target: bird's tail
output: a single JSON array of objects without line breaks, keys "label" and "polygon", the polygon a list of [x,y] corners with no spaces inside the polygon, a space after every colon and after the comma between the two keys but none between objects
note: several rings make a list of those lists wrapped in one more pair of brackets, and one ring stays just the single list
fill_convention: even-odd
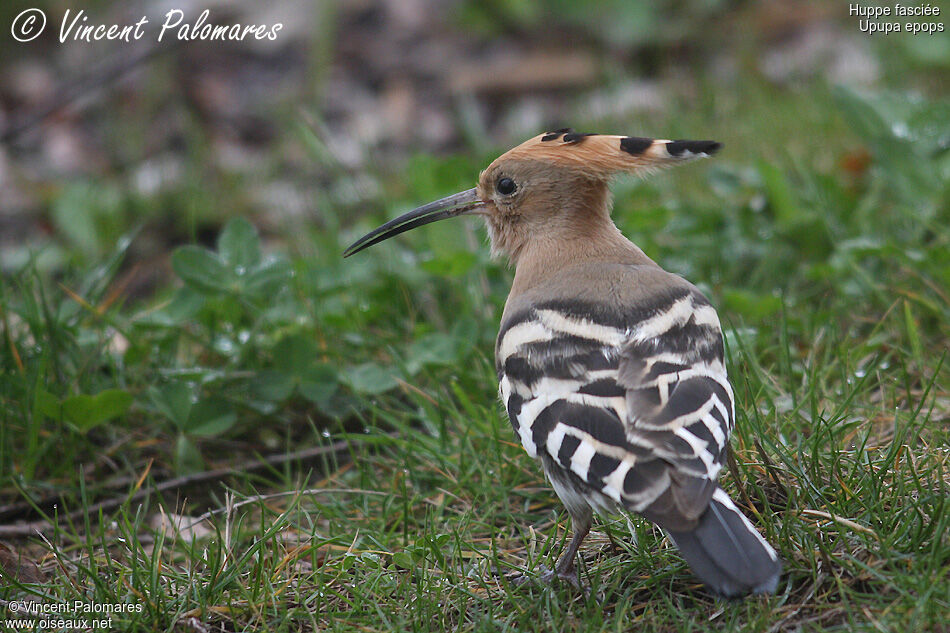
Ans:
[{"label": "bird's tail", "polygon": [[731,597],[753,593],[772,593],[776,588],[782,567],[774,550],[763,538],[722,489],[718,487],[712,497],[709,507],[699,520],[698,526],[690,532],[669,532],[670,536],[696,575],[711,589],[722,596]]}]

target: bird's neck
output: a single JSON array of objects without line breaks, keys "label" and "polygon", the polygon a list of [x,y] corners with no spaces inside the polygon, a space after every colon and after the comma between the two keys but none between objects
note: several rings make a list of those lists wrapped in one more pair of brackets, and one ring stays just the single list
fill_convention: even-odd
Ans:
[{"label": "bird's neck", "polygon": [[556,277],[568,268],[582,264],[602,262],[606,264],[657,265],[643,251],[624,236],[608,217],[600,221],[590,222],[580,229],[575,226],[569,235],[546,234],[536,235],[525,242],[514,263],[516,270],[511,292],[514,295],[525,292],[542,283]]}]

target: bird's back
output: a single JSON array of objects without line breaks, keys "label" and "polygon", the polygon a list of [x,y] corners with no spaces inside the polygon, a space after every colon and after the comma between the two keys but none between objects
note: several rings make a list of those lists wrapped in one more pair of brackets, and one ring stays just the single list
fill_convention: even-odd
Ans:
[{"label": "bird's back", "polygon": [[689,529],[710,503],[733,418],[732,392],[725,373],[721,331],[716,313],[702,294],[688,282],[652,264],[614,264],[602,262],[581,263],[558,271],[525,292],[509,298],[496,345],[496,362],[502,395],[513,427],[527,452],[542,459],[549,474],[560,476],[565,484],[593,496],[602,511],[615,503],[645,515],[668,529]]}]

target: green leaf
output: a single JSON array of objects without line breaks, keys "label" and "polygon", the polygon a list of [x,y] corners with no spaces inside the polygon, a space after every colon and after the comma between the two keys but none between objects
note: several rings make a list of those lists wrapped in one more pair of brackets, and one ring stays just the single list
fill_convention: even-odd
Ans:
[{"label": "green leaf", "polygon": [[320,405],[327,404],[338,388],[339,384],[336,368],[326,363],[314,363],[303,372],[300,377],[299,390],[302,396],[313,403]]},{"label": "green leaf", "polygon": [[176,441],[175,454],[176,469],[179,474],[182,474],[201,471],[203,467],[203,461],[199,452],[194,442],[183,434],[180,433]]},{"label": "green leaf", "polygon": [[304,382],[299,385],[300,394],[309,401],[318,405],[326,405],[338,389],[338,383],[335,381],[326,383],[308,382]]},{"label": "green leaf", "polygon": [[239,217],[229,221],[221,233],[217,242],[218,255],[230,267],[247,269],[258,264],[261,260],[260,243],[257,230],[250,222],[243,218]]},{"label": "green leaf", "polygon": [[191,320],[206,302],[205,295],[188,286],[183,286],[176,291],[169,302],[160,309],[152,312],[147,312],[140,318],[136,319],[136,324],[158,327],[175,327],[186,321]]},{"label": "green leaf", "polygon": [[207,249],[192,245],[188,245],[176,249],[171,258],[173,270],[187,285],[205,293],[217,293],[226,290],[231,281],[231,275],[219,257]]},{"label": "green leaf", "polygon": [[405,550],[393,553],[392,558],[392,564],[398,568],[409,570],[413,569],[416,567],[413,555]]},{"label": "green leaf", "polygon": [[424,336],[415,341],[408,349],[406,355],[406,367],[408,372],[414,375],[425,365],[451,365],[456,361],[457,353],[457,345],[452,336],[442,333],[433,333]]},{"label": "green leaf", "polygon": [[187,424],[186,433],[192,435],[208,437],[220,435],[230,429],[236,421],[236,415],[229,404],[219,399],[206,399],[198,402],[191,409]]},{"label": "green leaf", "polygon": [[344,378],[347,383],[355,392],[374,395],[390,390],[398,385],[396,372],[391,368],[385,368],[375,363],[370,362],[351,368],[345,373]]},{"label": "green leaf", "polygon": [[62,404],[58,398],[44,389],[40,388],[36,392],[34,396],[34,410],[50,419],[59,420],[62,416]]},{"label": "green leaf", "polygon": [[886,92],[865,93],[839,85],[833,92],[835,101],[845,118],[869,147],[881,168],[880,173],[882,179],[890,184],[906,203],[926,217],[938,208],[937,195],[946,179],[934,157],[944,153],[947,139],[947,126],[950,121],[950,109],[941,101],[932,102],[900,93]]},{"label": "green leaf", "polygon": [[251,268],[241,279],[243,286],[247,293],[254,295],[270,295],[289,282],[293,275],[293,271],[288,261],[282,258],[269,256],[257,265]]},{"label": "green leaf", "polygon": [[86,433],[91,429],[101,424],[126,413],[132,403],[133,398],[131,394],[121,389],[107,389],[93,396],[84,394],[76,395],[65,399],[62,404],[63,416],[82,433]]},{"label": "green leaf", "polygon": [[274,348],[274,363],[276,368],[292,374],[299,375],[313,363],[318,352],[311,338],[300,335],[289,335],[280,340]]},{"label": "green leaf", "polygon": [[172,322],[178,324],[192,319],[198,312],[205,303],[205,297],[201,294],[188,287],[181,287],[173,296],[170,302],[165,306],[163,310]]},{"label": "green leaf", "polygon": [[786,177],[777,167],[765,161],[759,161],[758,168],[767,192],[769,203],[775,215],[776,222],[780,228],[787,229],[795,225],[801,218],[799,207]]},{"label": "green leaf", "polygon": [[269,402],[281,402],[288,398],[294,389],[295,384],[294,377],[290,374],[282,371],[270,370],[266,370],[258,373],[252,385],[252,389],[257,396]]},{"label": "green leaf", "polygon": [[326,404],[337,390],[339,383],[337,371],[333,366],[316,360],[318,353],[312,340],[308,336],[292,335],[284,338],[275,346],[274,353],[275,370],[261,372],[255,389],[262,398],[273,401],[280,401],[287,398],[296,386],[303,397],[317,404]]},{"label": "green leaf", "polygon": [[449,535],[443,534],[425,540],[426,541],[427,548],[431,555],[440,568],[444,568],[446,564],[442,549],[448,547],[451,539]]},{"label": "green leaf", "polygon": [[189,386],[181,382],[171,382],[160,388],[153,387],[149,391],[150,398],[154,406],[180,430],[186,430],[193,403],[192,398],[193,392]]}]

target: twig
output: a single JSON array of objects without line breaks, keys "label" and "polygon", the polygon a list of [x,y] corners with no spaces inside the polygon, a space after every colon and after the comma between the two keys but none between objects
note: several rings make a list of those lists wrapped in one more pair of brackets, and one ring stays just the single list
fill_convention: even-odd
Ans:
[{"label": "twig", "polygon": [[[0,505],[0,520],[18,516],[23,513],[33,510],[34,506],[51,509],[59,500],[59,496],[49,495],[36,499],[32,499],[32,502],[21,501]],[[142,480],[148,471],[148,467],[144,473],[118,476],[100,484],[100,490],[117,490],[125,488],[131,484],[136,484],[136,489],[142,485]],[[152,464],[150,459],[149,468]]]},{"label": "twig", "polygon": [[839,523],[856,531],[862,532],[877,537],[876,532],[870,528],[859,524],[851,520],[837,516],[828,512],[817,510],[805,509],[800,511],[802,515],[813,516]]},{"label": "twig", "polygon": [[[130,495],[107,499],[92,505],[72,512],[59,519],[64,520],[73,520],[81,518],[87,514],[93,515],[113,509],[125,503],[154,494],[185,487],[198,483],[221,479],[235,474],[260,470],[299,460],[305,460],[328,454],[343,452],[349,448],[348,441],[341,441],[325,446],[313,447],[287,454],[273,455],[261,460],[228,467],[210,470],[170,479],[147,488],[141,488]],[[27,523],[10,525],[0,525],[0,537],[28,536],[36,532],[48,531],[54,527],[53,522],[43,519]]]},{"label": "twig", "polygon": [[334,493],[388,496],[387,492],[354,488],[309,488],[311,489],[281,491],[281,492],[258,495],[254,495],[243,500],[235,503],[232,496],[224,507],[210,510],[191,520],[187,525],[181,526],[179,531],[188,529],[216,515],[224,513],[230,515],[235,509],[263,501],[291,496],[311,496]]},{"label": "twig", "polygon": [[44,104],[34,109],[25,115],[11,117],[10,123],[0,134],[0,143],[11,142],[27,131],[41,123],[49,117],[91,91],[113,82],[160,51],[167,50],[177,47],[178,40],[163,47],[154,45],[130,55],[126,54],[117,55],[97,71],[92,72],[72,83],[63,87]]}]

